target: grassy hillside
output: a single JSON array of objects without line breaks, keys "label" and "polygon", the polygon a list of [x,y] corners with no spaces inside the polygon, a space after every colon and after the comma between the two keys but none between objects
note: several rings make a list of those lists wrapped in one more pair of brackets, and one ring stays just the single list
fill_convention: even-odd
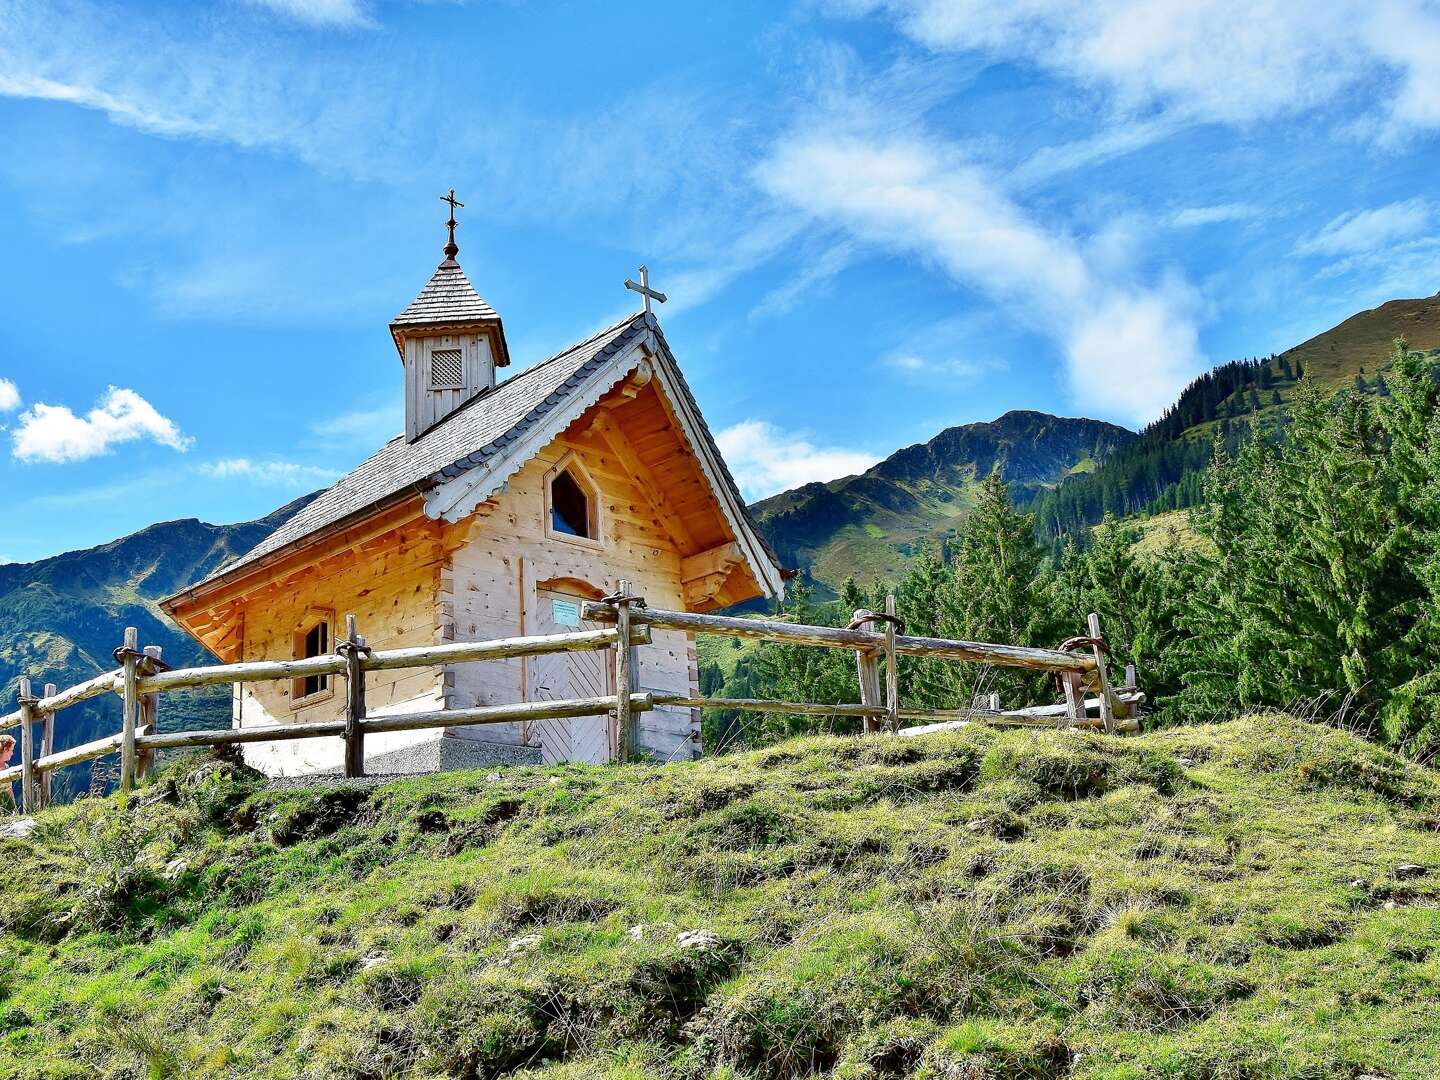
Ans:
[{"label": "grassy hillside", "polygon": [[1412,349],[1424,352],[1440,349],[1440,296],[1394,300],[1352,316],[1336,326],[1281,354],[1292,363],[1301,362],[1306,373],[1335,388],[1351,383],[1362,368],[1372,378],[1381,368],[1397,337],[1406,337]]},{"label": "grassy hillside", "polygon": [[526,769],[420,778],[377,788],[271,790],[233,764],[195,763],[162,776],[126,815],[108,800],[47,811],[31,839],[0,841],[0,1078],[524,1078],[528,1080],[829,1078],[1155,1080],[1431,1078],[1440,1066],[1440,777],[1343,733],[1276,716],[1129,738],[974,729],[916,740],[815,738],[738,756],[664,767]]},{"label": "grassy hillside", "polygon": [[[160,612],[157,601],[206,575],[217,565],[249,550],[310,500],[306,496],[254,522],[217,526],[191,519],[156,524],[103,546],[65,553],[36,563],[0,565],[0,712],[13,708],[19,676],[29,675],[36,684],[72,685],[115,666],[112,655],[124,626],[138,626],[142,643],[162,645],[165,659],[176,666],[204,662],[204,651]],[[56,732],[59,748],[81,743],[119,728],[119,702],[101,699],[67,711]],[[166,697],[166,723],[178,727],[229,720],[229,689],[220,687]],[[64,773],[64,781],[84,783],[84,769]]]},{"label": "grassy hillside", "polygon": [[864,580],[896,575],[926,539],[953,534],[957,520],[968,510],[977,484],[997,468],[1023,502],[1065,477],[1087,472],[1135,437],[1126,429],[1100,421],[1056,417],[1038,412],[1012,411],[991,422],[949,428],[928,442],[903,448],[861,475],[807,485],[761,501],[752,507],[763,532],[787,566],[808,569],[815,580],[835,588],[849,575]]}]

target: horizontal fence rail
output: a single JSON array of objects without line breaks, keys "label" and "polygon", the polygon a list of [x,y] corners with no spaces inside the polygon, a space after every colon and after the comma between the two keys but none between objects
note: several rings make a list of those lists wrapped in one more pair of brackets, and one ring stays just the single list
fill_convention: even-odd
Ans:
[{"label": "horizontal fence rail", "polygon": [[[0,770],[0,785],[21,781],[21,803],[27,811],[47,803],[53,770],[120,752],[122,791],[130,791],[161,750],[335,737],[344,740],[346,776],[364,775],[364,738],[371,734],[584,717],[615,717],[618,757],[631,758],[633,717],[660,707],[699,708],[861,719],[865,731],[915,735],[971,723],[1032,727],[1092,729],[1110,732],[1138,730],[1137,711],[1146,702],[1129,667],[1123,687],[1111,687],[1098,617],[1089,616],[1089,637],[1072,639],[1059,650],[904,635],[891,596],[884,614],[858,610],[849,629],[782,621],[651,609],[622,582],[615,597],[582,605],[582,619],[608,626],[565,633],[383,650],[370,649],[351,615],[346,617],[346,635],[333,654],[289,660],[266,660],[166,669],[155,646],[139,651],[135,629],[128,629],[116,656],[121,666],[61,691],[47,684],[41,696],[32,696],[28,677],[20,680],[20,708],[0,717],[0,730],[20,726],[22,762]],[[862,702],[838,704],[698,696],[639,688],[635,650],[651,644],[653,629],[854,651]],[[614,685],[630,692],[585,698],[369,715],[365,707],[366,672],[493,661],[558,653],[614,651]],[[293,680],[334,675],[346,680],[344,718],[300,723],[268,723],[214,730],[159,732],[156,722],[160,694],[209,686]],[[1065,703],[1003,710],[994,694],[986,707],[939,709],[906,708],[899,703],[898,656],[984,664],[1053,672],[1065,690]],[[122,731],[55,753],[53,717],[62,710],[111,693],[122,698]],[[859,628],[879,623],[883,631]]]},{"label": "horizontal fence rail", "polygon": [[[635,624],[665,629],[763,640],[796,645],[872,651],[885,647],[885,635],[867,631],[805,625],[780,621],[668,611],[635,607],[630,616]],[[1043,670],[1085,673],[1096,669],[1094,657],[1055,650],[946,639],[897,635],[894,642],[895,652],[901,655]],[[615,622],[617,617],[615,603],[589,602],[583,605],[582,618],[594,622]]]}]

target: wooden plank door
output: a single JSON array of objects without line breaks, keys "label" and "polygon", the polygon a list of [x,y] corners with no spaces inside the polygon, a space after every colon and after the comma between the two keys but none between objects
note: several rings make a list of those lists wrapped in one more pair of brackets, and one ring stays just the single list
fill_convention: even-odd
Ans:
[{"label": "wooden plank door", "polygon": [[[613,681],[613,651],[608,650],[541,655],[529,658],[530,700],[564,700],[608,695]],[[605,716],[535,721],[532,729],[539,735],[544,763],[576,762],[603,763],[613,760],[613,720]],[[579,613],[584,597],[547,590],[538,591],[534,625],[536,634],[552,634],[599,628],[599,624],[580,622]]]}]

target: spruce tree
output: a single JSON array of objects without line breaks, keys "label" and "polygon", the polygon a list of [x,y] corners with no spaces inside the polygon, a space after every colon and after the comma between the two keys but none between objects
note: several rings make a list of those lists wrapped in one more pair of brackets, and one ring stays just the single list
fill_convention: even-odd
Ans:
[{"label": "spruce tree", "polygon": [[[1014,510],[1007,485],[996,471],[982,483],[971,511],[960,530],[951,564],[953,587],[947,619],[951,637],[1011,644],[1052,647],[1062,635],[1050,606],[1050,589],[1044,575],[1045,553],[1036,540],[1033,517]],[[1012,669],[990,672],[977,671],[973,665],[958,665],[957,670],[963,693],[974,695],[998,690],[1007,701],[1017,697],[1034,701],[1046,680]]]}]

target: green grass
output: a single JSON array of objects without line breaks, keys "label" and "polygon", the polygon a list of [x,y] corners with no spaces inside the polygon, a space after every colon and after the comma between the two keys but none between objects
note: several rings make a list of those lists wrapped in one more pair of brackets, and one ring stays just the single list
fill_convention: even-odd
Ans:
[{"label": "green grass", "polygon": [[[742,755],[666,767],[526,769],[420,778],[373,789],[269,791],[238,766],[195,758],[172,768],[121,813],[112,799],[48,811],[31,841],[0,841],[0,1077],[590,1078],[730,1080],[828,1075],[838,1080],[1028,1078],[1211,1080],[1440,1076],[1440,778],[1346,734],[1273,716],[1130,738],[975,729],[912,740],[812,738]],[[1422,876],[1396,876],[1402,863],[1429,868]]]}]

